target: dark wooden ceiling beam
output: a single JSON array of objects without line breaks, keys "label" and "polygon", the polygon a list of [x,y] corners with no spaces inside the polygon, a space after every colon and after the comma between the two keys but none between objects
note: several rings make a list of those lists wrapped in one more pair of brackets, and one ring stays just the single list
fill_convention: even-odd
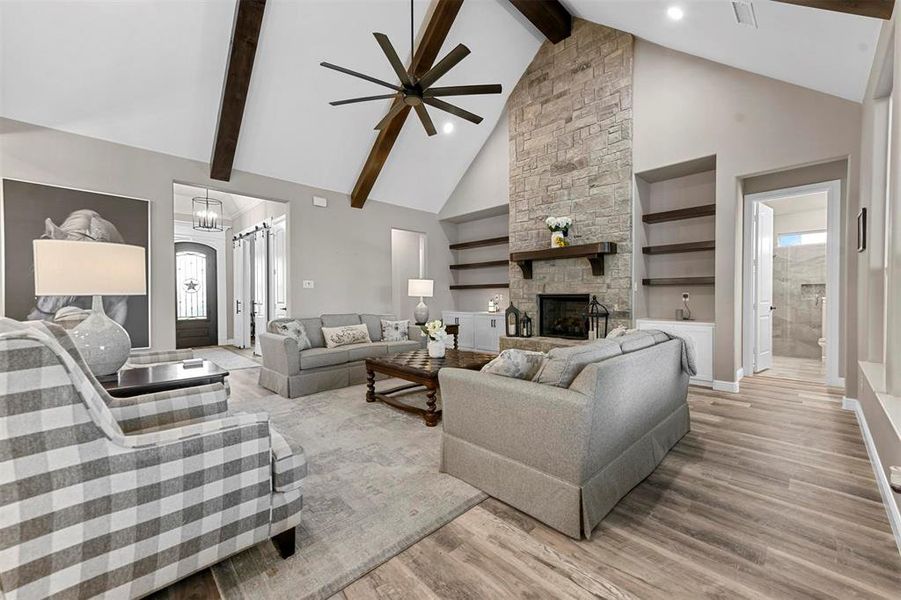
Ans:
[{"label": "dark wooden ceiling beam", "polygon": [[[411,61],[410,70],[418,77],[424,75],[433,65],[464,0],[438,0],[434,10],[428,18],[428,23]],[[380,130],[351,194],[351,205],[356,208],[363,207],[397,139],[410,111],[410,107],[406,105],[384,128]],[[394,100],[392,107],[402,101],[400,97]]]},{"label": "dark wooden ceiling beam", "polygon": [[266,3],[266,0],[237,0],[228,64],[222,95],[210,170],[210,177],[217,180],[228,181],[231,175],[247,96]]},{"label": "dark wooden ceiling beam", "polygon": [[894,6],[894,0],[775,0],[779,2],[818,9],[827,10],[887,20],[891,18]]},{"label": "dark wooden ceiling beam", "polygon": [[510,0],[514,7],[518,10],[550,41],[555,44],[570,36],[572,27],[572,16],[564,6],[557,0]]}]

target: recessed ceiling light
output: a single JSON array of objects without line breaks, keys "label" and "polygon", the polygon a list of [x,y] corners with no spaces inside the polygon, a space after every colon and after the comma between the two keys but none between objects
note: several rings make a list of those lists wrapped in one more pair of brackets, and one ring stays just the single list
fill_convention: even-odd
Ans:
[{"label": "recessed ceiling light", "polygon": [[677,21],[681,20],[684,16],[684,12],[682,8],[678,6],[670,6],[667,10],[667,16],[672,20]]},{"label": "recessed ceiling light", "polygon": [[447,122],[443,125],[442,130],[444,134],[449,134],[453,132],[454,128],[454,124],[451,122]]}]

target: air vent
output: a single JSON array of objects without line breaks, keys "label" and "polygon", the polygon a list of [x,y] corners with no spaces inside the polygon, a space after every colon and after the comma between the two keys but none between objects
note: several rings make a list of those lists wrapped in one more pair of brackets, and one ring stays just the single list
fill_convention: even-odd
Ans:
[{"label": "air vent", "polygon": [[753,5],[750,1],[733,1],[732,4],[736,19],[739,24],[752,27],[756,29],[758,25]]}]

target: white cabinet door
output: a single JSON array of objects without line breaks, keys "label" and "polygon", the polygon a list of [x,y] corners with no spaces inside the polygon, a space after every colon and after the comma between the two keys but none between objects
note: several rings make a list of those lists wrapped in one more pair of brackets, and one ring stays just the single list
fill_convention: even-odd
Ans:
[{"label": "white cabinet door", "polygon": [[[445,324],[455,324],[459,326],[459,334],[458,347],[461,349],[471,349],[475,348],[475,331],[474,315],[470,313],[443,311],[442,318]],[[453,348],[454,344],[453,336],[449,336],[445,343],[447,348]]]},{"label": "white cabinet door", "polygon": [[499,349],[499,340],[504,327],[504,318],[500,314],[496,315],[475,315],[475,349],[488,352],[497,352]]}]

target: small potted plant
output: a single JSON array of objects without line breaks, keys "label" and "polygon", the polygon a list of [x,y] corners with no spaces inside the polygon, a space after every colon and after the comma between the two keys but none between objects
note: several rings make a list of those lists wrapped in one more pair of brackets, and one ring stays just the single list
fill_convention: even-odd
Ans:
[{"label": "small potted plant", "polygon": [[572,219],[569,217],[548,217],[545,222],[548,228],[552,232],[551,241],[551,247],[553,248],[569,246],[569,243],[567,238],[569,229],[572,225]]},{"label": "small potted plant", "polygon": [[422,336],[428,338],[427,347],[430,358],[444,358],[446,349],[445,342],[448,335],[445,326],[441,320],[435,320],[426,323],[420,326],[422,332]]}]

